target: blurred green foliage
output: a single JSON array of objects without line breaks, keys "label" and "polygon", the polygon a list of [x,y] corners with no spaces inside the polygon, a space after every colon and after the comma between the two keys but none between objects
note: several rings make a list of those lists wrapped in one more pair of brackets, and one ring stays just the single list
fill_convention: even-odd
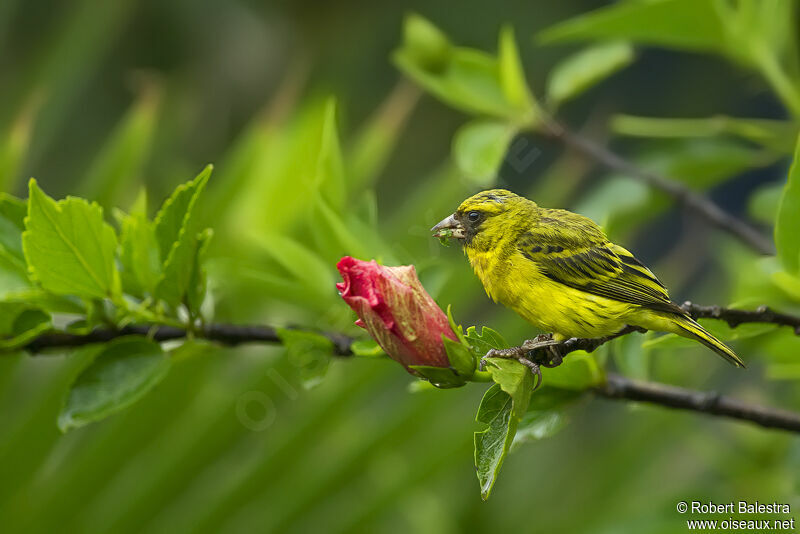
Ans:
[{"label": "blurred green foliage", "polygon": [[[4,193],[0,200],[0,333],[8,350],[53,327],[81,332],[98,324],[136,320],[185,325],[213,320],[358,332],[334,288],[336,260],[343,255],[416,265],[425,286],[442,305],[452,304],[465,324],[490,325],[513,344],[531,336],[529,325],[488,301],[458,250],[441,248],[426,230],[477,188],[498,184],[529,196],[544,206],[566,207],[591,216],[647,262],[672,291],[673,299],[800,311],[798,168],[788,171],[800,114],[796,1],[627,1],[600,7],[593,2],[442,6],[344,4],[92,2],[85,0],[66,5],[11,1],[0,6],[0,80],[0,185],[11,195],[24,196],[24,178],[33,174],[54,198],[77,193],[98,204],[72,198],[55,203],[33,182],[29,206]],[[328,362],[323,341],[304,334],[281,347],[218,348],[200,341],[138,348],[133,362],[128,340],[90,350],[42,355],[8,354],[0,358],[0,515],[8,532],[426,531],[671,532],[684,527],[674,503],[692,497],[720,501],[782,498],[797,508],[799,448],[788,435],[647,407],[587,402],[579,391],[597,381],[606,367],[640,378],[729,392],[754,401],[800,410],[796,336],[773,328],[728,329],[710,320],[703,325],[732,343],[751,368],[744,374],[725,367],[703,349],[668,337],[630,335],[592,354],[572,354],[560,368],[545,371],[545,385],[532,395],[514,443],[544,438],[486,466],[486,474],[506,465],[491,501],[481,504],[472,471],[472,433],[486,428],[471,421],[484,387],[408,392],[408,377],[363,346],[355,359]],[[777,258],[762,258],[673,207],[670,199],[625,176],[611,176],[536,136],[540,119],[557,108],[568,122],[582,123],[587,136],[610,140],[633,161],[708,193],[726,209],[754,219],[776,234]],[[113,417],[62,434],[56,425],[75,427],[120,409]],[[397,76],[392,64],[444,105],[437,103]],[[207,184],[209,170],[179,187],[212,160],[218,169]],[[87,393],[105,378],[121,381],[115,387]],[[500,402],[520,395],[510,385]]]}]

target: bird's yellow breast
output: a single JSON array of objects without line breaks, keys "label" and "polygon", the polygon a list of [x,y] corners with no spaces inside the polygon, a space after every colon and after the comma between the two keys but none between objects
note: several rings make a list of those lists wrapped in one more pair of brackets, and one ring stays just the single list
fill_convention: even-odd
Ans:
[{"label": "bird's yellow breast", "polygon": [[474,271],[481,281],[489,297],[513,310],[533,325],[547,332],[553,332],[564,338],[573,337],[597,337],[611,334],[625,327],[631,315],[638,312],[638,306],[601,297],[555,282],[541,273],[535,262],[525,257],[516,250],[507,255],[498,255],[496,251],[482,252],[466,249],[467,256]]}]

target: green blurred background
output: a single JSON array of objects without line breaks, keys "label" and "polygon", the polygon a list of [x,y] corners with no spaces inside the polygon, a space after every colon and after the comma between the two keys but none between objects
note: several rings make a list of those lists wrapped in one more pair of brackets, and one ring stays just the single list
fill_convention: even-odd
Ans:
[{"label": "green blurred background", "polygon": [[[465,177],[451,156],[452,138],[466,117],[405,82],[389,57],[401,41],[403,17],[412,10],[430,19],[458,43],[494,52],[501,24],[513,25],[529,83],[541,95],[551,68],[581,45],[541,45],[533,38],[540,30],[607,3],[598,1],[414,3],[114,0],[64,2],[5,0],[0,3],[0,186],[19,195],[31,175],[55,198],[74,193],[127,209],[144,185],[154,208],[174,188],[212,161],[216,168],[204,207],[205,223],[213,227],[212,278],[217,320],[353,330],[351,312],[335,294],[335,259],[344,254],[417,265],[423,283],[441,305],[453,304],[459,323],[490,325],[515,342],[531,336],[530,328],[510,312],[490,303],[457,248],[442,249],[426,230],[482,185]],[[282,347],[214,348],[197,344],[180,348],[171,375],[141,402],[108,420],[61,435],[55,424],[66,386],[86,360],[81,354],[0,358],[0,519],[3,532],[468,532],[513,530],[552,532],[682,532],[686,526],[674,506],[681,500],[778,500],[799,508],[800,446],[788,434],[645,406],[627,406],[590,398],[569,410],[570,423],[553,438],[525,446],[509,456],[490,502],[481,502],[472,462],[473,417],[484,388],[477,384],[455,390],[409,393],[411,378],[392,362],[367,358],[333,361],[323,381],[312,389]],[[678,117],[737,116],[786,120],[789,115],[759,74],[713,54],[637,47],[635,63],[559,109],[560,118],[630,157],[705,190],[729,211],[753,218],[767,234],[788,166],[788,152],[714,137],[698,139],[615,136],[608,128],[614,114]],[[523,137],[538,156],[524,170],[504,163],[497,182],[550,207],[567,207],[592,217],[654,269],[677,302],[767,304],[797,311],[799,300],[771,284],[774,266],[635,181],[611,175],[546,139]],[[610,365],[630,375],[702,389],[715,389],[754,401],[799,409],[797,343],[786,331],[732,341],[751,368],[739,373],[704,350],[661,343],[641,350],[640,336],[604,349]],[[346,201],[336,214],[309,213],[296,176],[312,171],[333,98],[344,157]]]}]

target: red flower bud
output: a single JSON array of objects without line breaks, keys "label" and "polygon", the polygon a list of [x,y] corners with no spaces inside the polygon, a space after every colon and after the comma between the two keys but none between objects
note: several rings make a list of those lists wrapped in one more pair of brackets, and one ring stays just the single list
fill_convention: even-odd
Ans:
[{"label": "red flower bud", "polygon": [[390,357],[404,366],[419,365],[446,367],[450,366],[442,338],[442,334],[454,341],[459,340],[450,325],[447,317],[421,285],[413,266],[388,267],[379,265],[374,261],[367,262],[345,256],[336,264],[345,282],[336,284],[342,297],[358,316],[357,325],[364,327]]}]

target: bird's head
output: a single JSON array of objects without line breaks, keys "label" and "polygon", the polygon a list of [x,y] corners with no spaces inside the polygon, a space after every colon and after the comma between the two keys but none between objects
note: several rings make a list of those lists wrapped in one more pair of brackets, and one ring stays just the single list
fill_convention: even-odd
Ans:
[{"label": "bird's head", "polygon": [[463,201],[454,213],[441,221],[431,229],[434,237],[449,237],[461,240],[464,246],[485,250],[493,247],[504,237],[512,237],[520,228],[529,226],[538,208],[534,202],[503,189],[492,189],[476,194]]}]

